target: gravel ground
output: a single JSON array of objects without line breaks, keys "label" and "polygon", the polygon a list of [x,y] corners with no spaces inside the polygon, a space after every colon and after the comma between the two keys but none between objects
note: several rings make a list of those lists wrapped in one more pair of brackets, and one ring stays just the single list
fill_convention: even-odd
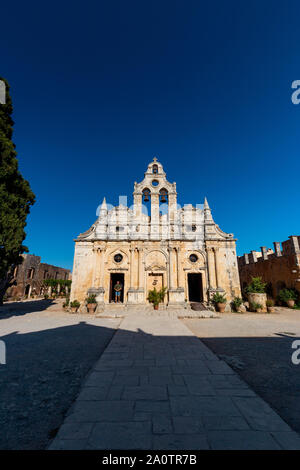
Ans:
[{"label": "gravel ground", "polygon": [[0,338],[6,342],[6,365],[0,365],[0,449],[45,449],[63,420],[64,415],[78,394],[82,380],[108,344],[120,322],[120,319],[97,319],[89,315],[72,315],[62,311],[61,302],[41,300],[16,303],[6,303],[4,307],[0,307]]},{"label": "gravel ground", "polygon": [[193,319],[184,321],[187,326],[214,352],[227,362],[261,397],[266,400],[292,428],[300,433],[300,365],[294,365],[291,360],[291,356],[294,351],[291,346],[293,341],[300,338],[300,310],[282,309],[277,308],[275,314],[224,314],[220,319],[207,319],[201,320]]}]

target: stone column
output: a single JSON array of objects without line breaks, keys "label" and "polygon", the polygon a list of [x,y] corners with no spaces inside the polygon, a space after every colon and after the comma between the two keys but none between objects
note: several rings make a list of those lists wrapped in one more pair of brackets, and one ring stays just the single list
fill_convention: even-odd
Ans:
[{"label": "stone column", "polygon": [[96,251],[96,260],[97,258],[96,265],[97,265],[95,281],[95,287],[91,289],[89,289],[89,293],[91,294],[95,294],[96,295],[97,307],[97,313],[101,313],[104,309],[104,296],[105,290],[103,286],[104,282],[104,266],[105,248],[101,247],[98,247]]},{"label": "stone column", "polygon": [[101,254],[100,271],[100,277],[99,275],[100,283],[99,281],[100,287],[104,288],[104,264],[105,252],[105,248],[101,248],[100,250]]},{"label": "stone column", "polygon": [[209,284],[209,289],[213,289],[216,287],[215,282],[214,271],[215,273],[214,259],[214,255],[212,247],[207,249],[208,257],[208,266]]},{"label": "stone column", "polygon": [[90,287],[95,287],[96,285],[97,267],[98,249],[98,248],[94,246],[92,250],[93,256],[93,269],[92,286]]},{"label": "stone column", "polygon": [[151,233],[150,238],[153,239],[159,239],[159,194],[153,194],[151,191]]},{"label": "stone column", "polygon": [[181,308],[184,306],[184,288],[179,286],[179,259],[178,248],[171,248],[170,246],[169,251],[169,289],[168,293],[169,295],[169,299],[168,308],[172,308],[176,307]]},{"label": "stone column", "polygon": [[132,284],[134,283],[133,278],[134,272],[133,268],[134,262],[134,254],[135,250],[134,248],[130,248],[130,289],[133,289],[134,285]]},{"label": "stone column", "polygon": [[214,248],[214,257],[215,267],[215,271],[216,287],[219,288],[220,288],[219,283],[219,277],[218,273],[219,269],[219,265],[218,254],[219,250],[218,248]]},{"label": "stone column", "polygon": [[176,262],[177,278],[177,288],[181,287],[180,286],[180,276],[179,271],[180,273],[179,264],[179,252],[180,248],[178,246],[176,249]]},{"label": "stone column", "polygon": [[135,193],[134,196],[134,210],[136,221],[137,219],[139,223],[140,221],[140,220],[142,212],[142,193]]},{"label": "stone column", "polygon": [[143,250],[144,249],[140,248],[138,250],[138,287],[139,289],[143,289],[144,287],[144,278],[143,259]]},{"label": "stone column", "polygon": [[177,257],[178,261],[178,287],[180,287],[184,288],[185,286],[185,278],[183,269],[181,269],[182,264],[181,263],[181,247],[178,247]]},{"label": "stone column", "polygon": [[100,282],[100,261],[99,248],[95,248],[94,251],[94,274],[93,283],[93,287],[98,287]]},{"label": "stone column", "polygon": [[173,289],[174,288],[173,275],[173,248],[170,247],[169,250],[169,289]]}]

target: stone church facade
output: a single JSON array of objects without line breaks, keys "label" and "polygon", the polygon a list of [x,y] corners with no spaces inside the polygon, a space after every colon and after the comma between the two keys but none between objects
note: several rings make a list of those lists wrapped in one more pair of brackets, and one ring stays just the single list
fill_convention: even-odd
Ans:
[{"label": "stone church facade", "polygon": [[83,308],[85,299],[89,293],[96,293],[99,311],[114,301],[114,286],[118,280],[122,284],[121,303],[129,305],[147,304],[148,291],[154,287],[158,290],[162,287],[167,288],[164,302],[168,308],[185,307],[191,302],[208,302],[215,292],[225,293],[228,304],[236,296],[240,296],[240,286],[236,252],[236,241],[232,234],[224,233],[214,221],[206,198],[203,204],[195,206],[187,205],[181,208],[177,204],[176,184],[168,181],[162,166],[155,157],[148,167],[143,180],[139,183],[134,183],[133,206],[128,208],[125,204],[109,208],[104,200],[100,208],[97,220],[87,232],[79,235],[75,241],[75,250],[72,280],[71,299],[80,301]]}]

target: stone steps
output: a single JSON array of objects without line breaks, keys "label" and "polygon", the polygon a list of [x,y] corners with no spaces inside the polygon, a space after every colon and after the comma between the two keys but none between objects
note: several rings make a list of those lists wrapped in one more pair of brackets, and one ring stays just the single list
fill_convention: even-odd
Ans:
[{"label": "stone steps", "polygon": [[126,305],[121,308],[105,307],[104,311],[97,314],[96,315],[97,318],[122,318],[127,317],[131,315],[138,314],[142,314],[146,316],[157,317],[180,318],[219,318],[219,316],[214,312],[207,310],[196,311],[188,309],[164,309],[154,310],[152,306],[130,306]]}]

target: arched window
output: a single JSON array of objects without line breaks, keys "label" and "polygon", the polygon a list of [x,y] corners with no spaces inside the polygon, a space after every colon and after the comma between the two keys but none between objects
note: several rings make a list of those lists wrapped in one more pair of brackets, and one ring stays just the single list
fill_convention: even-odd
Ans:
[{"label": "arched window", "polygon": [[158,167],[155,163],[152,167],[152,172],[153,174],[157,174],[158,172]]}]

